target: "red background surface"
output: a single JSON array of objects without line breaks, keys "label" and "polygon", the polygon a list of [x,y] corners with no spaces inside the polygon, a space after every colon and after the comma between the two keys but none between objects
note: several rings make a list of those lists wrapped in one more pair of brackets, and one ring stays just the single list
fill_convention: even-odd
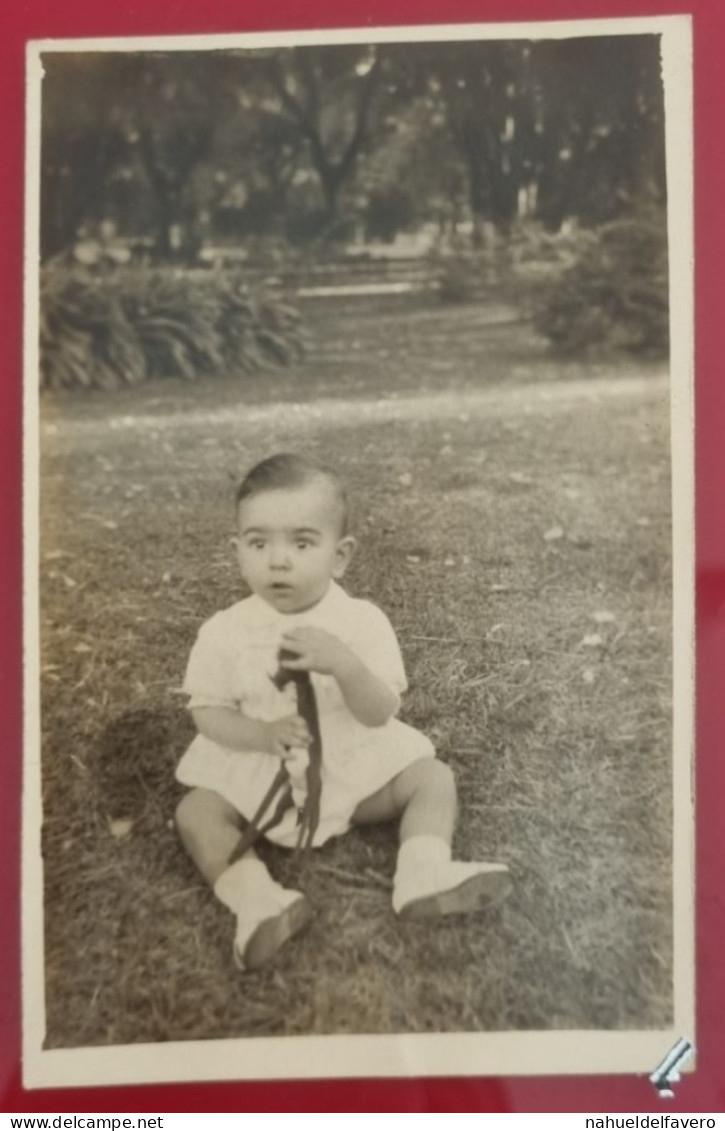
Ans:
[{"label": "red background surface", "polygon": [[[0,483],[1,658],[5,696],[3,738],[0,747],[0,1109],[6,1112],[324,1111],[523,1112],[721,1112],[725,1111],[725,900],[723,893],[725,774],[725,510],[721,497],[725,474],[724,286],[725,254],[725,151],[722,115],[725,104],[725,7],[716,0],[691,0],[687,8],[665,0],[359,0],[347,0],[343,12],[334,0],[289,0],[266,4],[261,0],[123,0],[108,6],[93,0],[10,0],[0,16],[0,117],[2,169],[0,176],[0,347],[3,365],[0,380]],[[686,10],[694,14],[696,190],[697,601],[698,605],[697,837],[698,895],[697,903],[698,1069],[681,1080],[674,1101],[660,1101],[646,1077],[603,1077],[348,1081],[204,1084],[24,1091],[21,1083],[20,1050],[19,870],[21,746],[21,551],[22,243],[24,136],[24,44],[28,38],[215,33],[277,29],[583,18],[676,14]]]}]

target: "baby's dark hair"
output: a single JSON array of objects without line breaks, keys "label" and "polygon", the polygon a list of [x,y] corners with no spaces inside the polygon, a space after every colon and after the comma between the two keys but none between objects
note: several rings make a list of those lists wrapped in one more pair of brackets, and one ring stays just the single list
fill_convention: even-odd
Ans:
[{"label": "baby's dark hair", "polygon": [[348,523],[348,504],[344,487],[335,472],[323,465],[291,453],[279,453],[267,458],[256,465],[247,473],[237,489],[235,500],[236,510],[245,500],[268,491],[292,489],[317,481],[327,482],[333,490],[340,512],[341,534],[346,535]]}]

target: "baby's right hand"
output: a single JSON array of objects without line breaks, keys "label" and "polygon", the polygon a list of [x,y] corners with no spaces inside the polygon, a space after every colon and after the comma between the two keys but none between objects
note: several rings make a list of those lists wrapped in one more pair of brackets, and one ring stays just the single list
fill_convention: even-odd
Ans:
[{"label": "baby's right hand", "polygon": [[285,760],[289,758],[293,749],[302,747],[307,748],[310,742],[310,738],[307,726],[303,719],[296,713],[267,724],[268,728],[268,752]]}]

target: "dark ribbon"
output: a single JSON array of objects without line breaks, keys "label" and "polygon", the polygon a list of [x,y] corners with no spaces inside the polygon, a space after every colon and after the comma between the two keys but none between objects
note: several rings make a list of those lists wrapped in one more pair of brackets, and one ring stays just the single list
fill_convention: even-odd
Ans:
[{"label": "dark ribbon", "polygon": [[[319,823],[322,783],[321,773],[322,763],[322,745],[318,709],[310,672],[292,670],[281,666],[271,680],[281,692],[290,682],[295,684],[297,712],[306,724],[310,738],[306,776],[306,798],[299,815],[299,831],[295,854],[305,853],[311,848],[314,836]],[[259,838],[279,824],[287,810],[294,805],[291,785],[286,767],[283,762],[251,821],[245,830],[229,860],[230,865],[242,857]],[[279,652],[279,661],[296,658],[296,653],[284,649]],[[274,798],[278,797],[273,813],[267,821],[262,821]]]}]

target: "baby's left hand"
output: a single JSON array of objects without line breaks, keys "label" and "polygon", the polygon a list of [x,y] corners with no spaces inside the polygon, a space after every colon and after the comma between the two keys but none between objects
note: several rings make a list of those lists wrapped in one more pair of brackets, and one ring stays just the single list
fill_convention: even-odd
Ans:
[{"label": "baby's left hand", "polygon": [[354,655],[340,639],[323,629],[312,627],[299,627],[284,634],[281,641],[282,647],[296,654],[294,658],[282,660],[282,667],[295,671],[309,671],[339,677],[355,659]]}]

